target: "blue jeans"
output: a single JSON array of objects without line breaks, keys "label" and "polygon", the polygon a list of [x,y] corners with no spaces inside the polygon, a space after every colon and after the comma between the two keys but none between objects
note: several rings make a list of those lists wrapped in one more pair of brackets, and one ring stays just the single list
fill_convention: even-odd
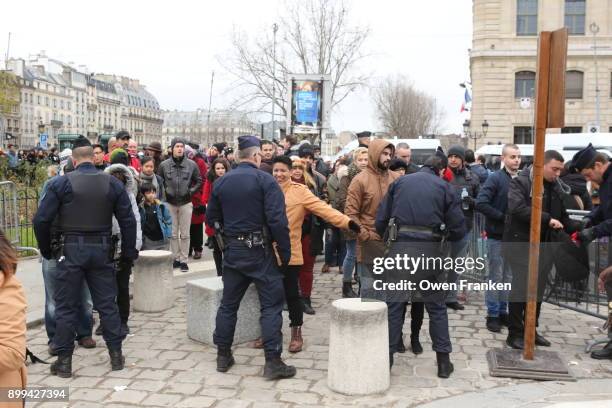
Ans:
[{"label": "blue jeans", "polygon": [[355,268],[356,258],[356,240],[355,239],[351,240],[345,240],[346,246],[346,251],[343,264],[342,263],[343,277],[343,282],[351,282],[353,274]]},{"label": "blue jeans", "polygon": [[[51,344],[55,336],[56,328],[55,310],[56,306],[54,299],[57,285],[57,262],[55,259],[49,260],[43,258],[42,263],[42,270],[45,289],[45,326],[49,340],[48,343]],[[92,300],[90,292],[86,282],[83,282],[78,315],[78,324],[76,327],[76,339],[92,336],[93,319],[92,312]]]},{"label": "blue jeans", "polygon": [[[502,241],[489,238],[487,240],[487,247],[489,263],[488,279],[495,283],[512,283],[510,264],[502,257]],[[502,314],[508,314],[508,291],[487,291],[485,295],[487,310],[487,315],[491,317],[498,317]]]},{"label": "blue jeans", "polygon": [[[466,257],[468,253],[469,243],[471,236],[471,230],[460,240],[455,242],[451,242],[450,249],[450,258],[462,258]],[[446,296],[446,303],[453,303],[457,301],[458,290],[448,290]],[[449,269],[447,277],[447,283],[457,283],[459,276],[455,271]]]},{"label": "blue jeans", "polygon": [[342,232],[337,228],[333,227],[326,229],[325,237],[325,264],[332,266],[342,266],[345,257],[346,251],[346,247],[342,238]]}]

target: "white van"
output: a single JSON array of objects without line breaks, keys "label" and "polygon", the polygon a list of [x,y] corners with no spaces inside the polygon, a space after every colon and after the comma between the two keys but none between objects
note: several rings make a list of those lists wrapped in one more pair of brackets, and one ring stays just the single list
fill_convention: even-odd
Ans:
[{"label": "white van", "polygon": [[[427,139],[423,138],[415,139],[400,139],[396,137],[392,138],[385,138],[396,146],[400,143],[407,143],[411,149],[411,162],[419,166],[423,165],[426,159],[435,153],[438,147],[441,146],[439,139]],[[353,140],[344,146],[341,151],[332,158],[332,163],[336,161],[340,157],[348,154],[358,147],[358,140]]]}]

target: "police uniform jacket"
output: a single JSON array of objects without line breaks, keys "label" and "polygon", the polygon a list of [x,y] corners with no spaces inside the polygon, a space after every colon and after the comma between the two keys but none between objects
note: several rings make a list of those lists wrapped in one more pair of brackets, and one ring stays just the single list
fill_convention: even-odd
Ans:
[{"label": "police uniform jacket", "polygon": [[[72,174],[81,173],[85,175],[99,174],[108,179],[109,187],[105,196],[100,198],[100,206],[109,205],[117,220],[121,230],[122,240],[121,248],[122,256],[129,259],[137,259],[138,253],[136,246],[136,219],[132,208],[132,204],[124,187],[120,181],[109,175],[101,172],[91,163],[81,163]],[[52,259],[51,240],[51,227],[53,222],[63,206],[71,204],[73,200],[73,188],[68,174],[56,178],[51,181],[45,194],[42,198],[38,209],[33,221],[35,234],[42,256],[48,259]],[[108,224],[96,231],[92,231],[88,222],[88,216],[92,215],[89,208],[81,208],[83,216],[74,213],[76,219],[83,221],[82,235],[99,235],[110,236],[112,228],[112,217],[108,219]],[[79,230],[70,232],[80,234]],[[100,194],[96,190],[91,194]],[[60,220],[60,230],[62,228]]]},{"label": "police uniform jacket", "polygon": [[288,264],[291,254],[291,248],[284,196],[278,184],[271,175],[260,170],[253,164],[248,162],[242,162],[236,168],[215,181],[207,207],[206,214],[207,222],[211,225],[218,221],[223,227],[225,236],[231,239],[241,234],[260,232],[267,226],[271,240],[276,243],[279,256],[283,264]]},{"label": "police uniform jacket", "polygon": [[[453,187],[439,177],[428,167],[422,167],[419,172],[402,176],[390,185],[387,193],[377,212],[375,225],[378,235],[383,236],[391,218],[395,218],[396,226],[417,226],[431,228],[432,231],[444,224],[448,233],[448,241],[458,241],[465,235],[466,231],[463,213],[459,201],[456,196]],[[428,240],[424,236],[417,232],[415,233],[400,233],[397,239],[414,240]]]},{"label": "police uniform jacket", "polygon": [[600,204],[587,217],[591,219],[592,224],[595,225],[594,230],[596,238],[612,235],[612,176],[611,178],[612,170],[612,164],[608,166],[608,167],[603,176],[603,180],[599,188],[599,192]]}]

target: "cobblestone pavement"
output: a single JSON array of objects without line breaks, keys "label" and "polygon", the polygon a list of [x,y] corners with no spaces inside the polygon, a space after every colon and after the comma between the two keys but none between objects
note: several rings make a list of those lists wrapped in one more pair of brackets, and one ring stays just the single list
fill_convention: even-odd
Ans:
[{"label": "cobblestone pavement", "polygon": [[[178,297],[174,307],[162,313],[133,313],[130,318],[131,334],[124,343],[127,367],[122,371],[112,372],[102,339],[97,337],[99,347],[91,350],[76,348],[73,360],[73,379],[62,379],[48,374],[48,365],[29,365],[29,386],[70,386],[70,403],[39,403],[26,406],[122,407],[126,406],[243,408],[310,407],[326,406],[331,407],[355,406],[372,407],[409,407],[465,393],[531,382],[489,376],[485,353],[489,347],[502,347],[506,333],[494,334],[485,329],[485,311],[481,296],[471,294],[465,311],[449,313],[455,372],[450,379],[442,380],[436,377],[435,353],[431,349],[427,319],[424,323],[421,338],[426,351],[417,357],[409,352],[396,356],[389,389],[385,394],[363,397],[349,397],[334,393],[326,387],[327,370],[330,302],[340,297],[341,276],[335,273],[321,274],[318,262],[312,299],[317,315],[306,316],[303,331],[305,342],[304,350],[294,355],[284,354],[285,361],[297,367],[296,378],[270,382],[261,377],[264,361],[263,352],[241,344],[235,347],[236,365],[225,374],[215,372],[216,349],[187,339],[186,332],[184,287],[176,289]],[[578,379],[612,379],[612,362],[591,360],[584,350],[586,342],[601,335],[599,328],[603,321],[546,304],[543,308],[539,330],[554,344],[550,349],[560,352]],[[28,331],[28,346],[40,357],[47,357],[45,332],[43,326]],[[287,312],[283,327],[285,350],[289,342]],[[409,321],[403,332],[409,334]]]}]

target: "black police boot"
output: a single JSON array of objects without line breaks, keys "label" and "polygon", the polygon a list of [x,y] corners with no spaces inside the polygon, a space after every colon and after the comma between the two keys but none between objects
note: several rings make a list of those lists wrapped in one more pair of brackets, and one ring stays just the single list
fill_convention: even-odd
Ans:
[{"label": "black police boot", "polygon": [[397,348],[397,352],[400,353],[405,353],[406,351],[406,349],[403,338],[403,334],[400,339],[400,341]]},{"label": "black police boot", "polygon": [[410,338],[411,336],[411,348],[412,352],[416,355],[423,353],[423,348],[420,342],[419,338],[419,334],[417,331],[416,333],[412,332]]},{"label": "black police boot", "polygon": [[538,333],[536,331],[535,340],[535,344],[538,346],[546,347],[550,347],[551,345],[551,343],[545,338]]},{"label": "black police boot", "polygon": [[230,348],[219,348],[217,355],[217,372],[227,372],[231,366],[233,366],[235,362]]},{"label": "black police boot", "polygon": [[501,319],[497,317],[487,316],[486,321],[486,326],[489,331],[497,333],[501,332],[502,325],[500,320]]},{"label": "black police boot", "polygon": [[351,282],[343,282],[342,291],[342,297],[345,298],[355,298],[359,296],[353,291],[352,284]]},{"label": "black police boot", "polygon": [[524,341],[523,337],[516,336],[509,334],[506,340],[506,344],[510,347],[514,349],[520,349],[520,350],[524,349]]},{"label": "black police boot", "polygon": [[72,353],[59,353],[56,361],[51,364],[50,369],[50,373],[59,377],[64,378],[72,378]]},{"label": "black police boot", "polygon": [[276,379],[289,378],[293,377],[296,373],[295,367],[286,365],[281,359],[280,357],[272,357],[270,358],[266,357],[263,376],[268,379],[272,380]]},{"label": "black police boot", "polygon": [[315,311],[312,307],[311,303],[311,299],[306,297],[303,297],[302,299],[304,306],[304,313],[311,315],[315,315]]},{"label": "black police boot", "polygon": [[603,349],[594,351],[591,354],[591,358],[600,360],[611,359],[612,359],[612,340],[607,343],[607,344]]},{"label": "black police boot", "polygon": [[454,370],[454,366],[450,361],[449,353],[445,353],[437,352],[436,354],[438,370],[437,374],[439,378],[449,378],[451,374]]},{"label": "black police boot", "polygon": [[500,314],[499,317],[500,324],[503,326],[509,327],[509,318],[508,314]]},{"label": "black police boot", "polygon": [[120,348],[118,349],[109,349],[109,353],[112,371],[116,371],[123,370],[125,363],[125,358],[122,354],[122,350]]}]

